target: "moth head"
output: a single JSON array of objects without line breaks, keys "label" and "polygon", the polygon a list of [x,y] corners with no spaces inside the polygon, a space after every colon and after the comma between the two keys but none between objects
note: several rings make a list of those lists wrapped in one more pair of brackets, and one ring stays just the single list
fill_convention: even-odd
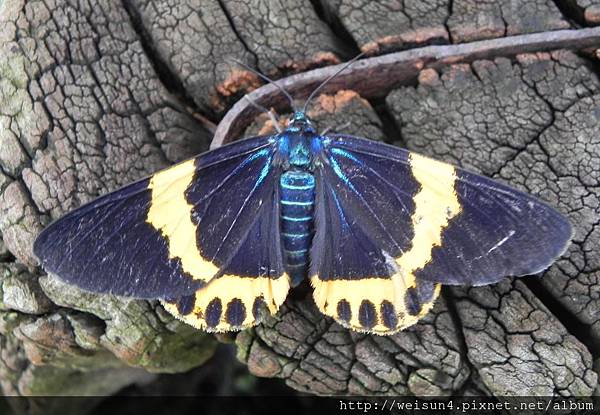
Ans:
[{"label": "moth head", "polygon": [[315,126],[305,112],[301,111],[295,111],[288,121],[288,130],[296,132],[302,132],[314,134],[316,131]]}]

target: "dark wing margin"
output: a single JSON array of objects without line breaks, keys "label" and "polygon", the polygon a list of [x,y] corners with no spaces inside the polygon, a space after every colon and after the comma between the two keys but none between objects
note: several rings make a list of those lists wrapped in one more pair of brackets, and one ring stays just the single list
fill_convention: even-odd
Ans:
[{"label": "dark wing margin", "polygon": [[[399,148],[355,137],[332,135],[325,141],[318,181],[316,233],[312,256],[311,280],[315,288],[315,299],[321,310],[349,327],[388,334],[417,321],[406,316],[422,316],[439,292],[439,283],[450,284],[483,285],[495,282],[506,276],[518,276],[536,273],[548,267],[566,248],[572,236],[572,229],[567,219],[549,206],[531,196],[485,177],[461,169]],[[353,244],[335,242],[344,237],[329,224],[342,219],[351,226],[345,237],[357,239]],[[362,263],[349,273],[335,261],[349,256]],[[390,271],[374,273],[374,267],[380,266],[384,257]],[[394,315],[395,329],[384,322]],[[375,276],[379,283],[371,283]]]},{"label": "dark wing margin", "polygon": [[426,266],[416,272],[416,277],[448,284],[484,285],[496,282],[506,276],[522,276],[536,274],[546,269],[565,252],[573,236],[573,230],[567,218],[545,203],[527,194],[485,177],[456,168],[456,178],[455,189],[461,208],[460,213],[443,229],[441,245],[434,246],[431,252],[431,259]]},{"label": "dark wing margin", "polygon": [[[100,197],[52,223],[40,234],[34,245],[34,251],[46,270],[85,290],[141,298],[162,298],[177,299],[193,295],[214,280],[229,275],[245,278],[258,278],[264,276],[274,279],[284,276],[281,256],[264,254],[278,242],[279,234],[271,232],[268,236],[269,248],[262,246],[263,240],[251,240],[259,232],[266,233],[264,218],[267,207],[274,205],[276,174],[271,162],[275,149],[269,136],[243,140],[170,167],[147,178]],[[262,253],[252,262],[267,270],[259,273],[257,267],[240,267],[239,263],[245,252]]]}]

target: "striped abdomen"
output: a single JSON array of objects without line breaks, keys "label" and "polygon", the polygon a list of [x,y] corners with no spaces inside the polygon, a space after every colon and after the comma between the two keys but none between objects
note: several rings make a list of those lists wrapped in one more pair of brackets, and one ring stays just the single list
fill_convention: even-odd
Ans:
[{"label": "striped abdomen", "polygon": [[292,286],[298,285],[307,274],[309,262],[309,253],[313,232],[313,215],[315,195],[315,179],[311,173],[303,171],[287,171],[280,177],[281,217],[281,228],[284,251],[284,257],[286,269],[292,280]]}]

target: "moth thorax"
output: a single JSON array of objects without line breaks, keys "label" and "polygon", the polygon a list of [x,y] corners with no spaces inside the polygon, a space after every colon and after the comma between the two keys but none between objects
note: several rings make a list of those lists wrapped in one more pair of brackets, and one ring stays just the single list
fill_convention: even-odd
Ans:
[{"label": "moth thorax", "polygon": [[308,141],[302,136],[297,137],[292,137],[289,158],[289,162],[291,166],[304,170],[308,170],[312,163],[312,156],[310,148]]}]

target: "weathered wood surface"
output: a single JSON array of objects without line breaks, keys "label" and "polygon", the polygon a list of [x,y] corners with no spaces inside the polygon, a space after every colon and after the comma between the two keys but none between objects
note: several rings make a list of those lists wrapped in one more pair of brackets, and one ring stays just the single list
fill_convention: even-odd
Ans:
[{"label": "weathered wood surface", "polygon": [[[376,99],[387,96],[390,91],[402,85],[410,85],[415,83],[420,73],[426,69],[434,69],[443,68],[452,63],[469,63],[479,60],[507,56],[511,57],[520,54],[560,49],[581,49],[600,44],[600,28],[575,30],[547,32],[537,34],[514,36],[465,44],[424,47],[363,60],[357,62],[336,76],[323,87],[323,93],[345,89],[351,89],[366,98]],[[277,109],[289,107],[287,100],[275,85],[266,85],[247,94],[247,100],[240,100],[226,113],[215,132],[210,148],[215,148],[231,141],[240,136],[242,129],[261,113],[260,109],[252,103]],[[344,68],[344,64],[336,65],[297,74],[281,80],[277,83],[292,95],[296,101],[306,99],[315,88]]]},{"label": "weathered wood surface", "polygon": [[[132,382],[149,381],[149,374],[182,372],[202,365],[214,352],[216,339],[172,320],[157,303],[83,293],[42,272],[30,248],[36,235],[48,222],[90,199],[208,148],[212,129],[222,119],[217,145],[251,123],[246,110],[224,114],[246,92],[260,84],[256,76],[226,61],[233,57],[276,77],[301,73],[282,82],[300,97],[331,68],[303,73],[312,68],[342,62],[362,50],[372,56],[332,84],[329,95],[320,96],[311,111],[322,128],[351,122],[348,131],[393,143],[485,173],[542,197],[571,218],[577,232],[570,250],[541,278],[510,279],[490,287],[446,289],[432,313],[420,324],[389,338],[352,334],[318,313],[310,298],[294,292],[278,315],[255,329],[240,333],[235,340],[238,356],[255,375],[282,378],[290,387],[315,394],[494,394],[591,395],[598,386],[594,363],[600,351],[599,295],[600,241],[600,81],[598,77],[598,32],[580,28],[597,23],[598,5],[588,0],[478,2],[468,0],[389,2],[387,9],[373,10],[356,0],[286,1],[167,1],[83,2],[14,0],[0,3],[0,330],[0,384],[5,394],[109,394]],[[253,92],[260,103],[281,107],[271,85]],[[430,44],[449,44],[453,59],[433,53]],[[391,52],[405,49],[414,61],[395,62]],[[505,36],[538,33],[511,43]],[[371,76],[355,76],[366,65],[372,65]],[[379,85],[369,78],[380,73]],[[578,45],[573,36],[588,39]],[[393,78],[405,70],[410,76]],[[247,131],[260,130],[260,122]]]}]

